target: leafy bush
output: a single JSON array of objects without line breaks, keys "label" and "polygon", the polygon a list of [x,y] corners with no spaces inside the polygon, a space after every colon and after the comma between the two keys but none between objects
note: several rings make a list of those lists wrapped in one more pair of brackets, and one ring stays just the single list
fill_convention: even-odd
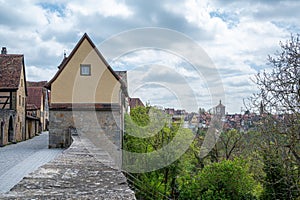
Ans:
[{"label": "leafy bush", "polygon": [[218,163],[213,163],[210,165],[206,165],[203,169],[197,176],[194,181],[191,181],[192,185],[187,185],[182,188],[183,189],[180,195],[181,199],[208,199],[206,200],[215,199],[229,200],[242,199],[257,199],[254,195],[255,188],[256,184],[252,176],[249,172],[248,167],[245,162],[239,159],[231,161],[232,160],[224,160]]}]

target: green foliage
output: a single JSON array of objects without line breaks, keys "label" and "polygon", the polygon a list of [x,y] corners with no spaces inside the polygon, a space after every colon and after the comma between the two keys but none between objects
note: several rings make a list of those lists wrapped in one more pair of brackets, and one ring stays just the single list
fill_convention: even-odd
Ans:
[{"label": "green foliage", "polygon": [[243,140],[242,142],[243,137],[243,133],[235,129],[233,129],[231,130],[225,131],[221,133],[220,137],[220,141],[219,143],[224,151],[223,153],[226,159],[230,159],[234,153],[240,151],[241,153],[241,149],[238,149],[242,146]]},{"label": "green foliage", "polygon": [[264,156],[264,167],[263,169],[266,174],[264,181],[262,197],[262,199],[270,200],[281,199],[279,200],[295,199],[295,197],[299,196],[299,191],[297,191],[297,188],[293,188],[294,185],[297,184],[297,175],[295,178],[293,171],[286,171],[286,168],[279,155],[276,149],[272,149],[272,150],[265,153]]},{"label": "green foliage", "polygon": [[[300,199],[300,145],[299,138],[300,122],[299,124],[300,116],[299,102],[300,100],[300,47],[300,34],[293,35],[285,42],[280,42],[280,50],[273,55],[269,55],[268,59],[268,63],[271,69],[257,74],[255,78],[255,82],[258,88],[258,93],[253,95],[251,99],[251,104],[254,108],[259,109],[262,114],[261,119],[255,128],[259,134],[258,146],[257,150],[263,159],[265,177],[262,181],[264,190],[262,199]],[[278,116],[270,114],[275,112]]]},{"label": "green foliage", "polygon": [[[264,124],[263,129],[258,130],[245,133],[234,130],[225,131],[221,133],[220,138],[212,152],[205,157],[200,157],[200,151],[206,132],[202,130],[201,134],[197,134],[192,143],[184,154],[174,162],[169,165],[154,171],[143,173],[130,173],[132,184],[136,190],[136,195],[137,199],[248,199],[297,199],[299,196],[299,167],[284,147],[285,143],[285,136],[279,134],[277,127],[269,119]],[[173,141],[172,148],[165,155],[159,155],[152,160],[143,159],[139,160],[134,157],[124,157],[124,161],[130,163],[131,158],[137,169],[141,165],[149,165],[144,161],[151,162],[165,162],[174,156],[178,151],[179,147],[190,141],[186,139],[194,136],[190,130],[181,128],[179,124],[168,122],[159,111],[154,108],[148,107],[140,107],[132,109],[130,115],[125,116],[125,124],[124,149],[130,152],[143,153],[155,152],[163,149]]]},{"label": "green foliage", "polygon": [[205,166],[201,172],[194,178],[189,179],[191,180],[185,180],[190,183],[182,186],[182,191],[180,194],[180,199],[226,199],[230,200],[239,199],[255,199],[254,192],[256,186],[255,181],[252,176],[249,172],[249,168],[244,161],[236,159],[232,161],[230,160],[224,160],[221,162]]},{"label": "green foliage", "polygon": [[[299,163],[297,160],[297,155],[300,152],[296,150],[299,143],[295,144],[296,138],[292,139],[295,141],[290,140],[288,132],[295,134],[299,129],[296,132],[293,128],[297,127],[297,124],[292,123],[288,126],[286,126],[290,120],[295,118],[287,115],[286,120],[286,124],[283,123],[285,122],[277,121],[272,115],[268,115],[261,119],[261,123],[258,127],[258,134],[259,140],[257,143],[257,151],[260,155],[263,166],[262,170],[264,175],[260,181],[263,187],[262,197],[260,198],[269,200],[276,199],[295,199],[300,198],[300,173]],[[293,151],[297,151],[294,155]],[[284,130],[282,126],[285,126]]]},{"label": "green foliage", "polygon": [[[139,126],[140,126],[144,127],[148,125],[150,121],[150,118],[148,114],[150,107],[146,107],[138,106],[137,107],[131,110],[130,114],[131,120]],[[129,116],[127,116],[127,120],[129,120],[128,118]],[[126,123],[127,125],[129,124],[127,123]]]},{"label": "green foliage", "polygon": [[[125,123],[126,133],[124,139],[124,149],[131,152],[142,153],[147,153],[159,150],[163,148],[170,143],[173,142],[171,152],[163,154],[160,159],[154,158],[154,162],[165,162],[171,159],[174,154],[178,154],[176,147],[183,145],[186,141],[186,138],[189,138],[193,136],[192,131],[180,128],[179,124],[171,124],[170,127],[167,123],[161,124],[154,121],[158,119],[161,123],[160,112],[153,108],[138,107],[131,110],[130,116],[125,116]],[[160,169],[150,172],[130,174],[135,180],[133,184],[137,190],[136,191],[136,197],[139,199],[162,199],[166,197],[170,197],[175,198],[178,194],[178,188],[177,177],[181,170],[180,159],[171,164]],[[138,166],[132,166],[135,167],[140,167],[139,164],[144,164],[142,159],[141,161],[135,160]],[[153,119],[152,115],[157,115],[157,119]],[[136,159],[134,158],[129,158],[125,157],[124,159]],[[153,120],[156,127],[152,126]],[[145,135],[150,137],[142,137]]]}]

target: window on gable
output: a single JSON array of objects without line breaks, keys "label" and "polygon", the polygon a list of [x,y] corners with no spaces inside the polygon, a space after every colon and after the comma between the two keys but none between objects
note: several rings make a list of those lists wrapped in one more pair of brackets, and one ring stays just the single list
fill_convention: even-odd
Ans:
[{"label": "window on gable", "polygon": [[89,64],[81,64],[80,67],[80,75],[85,76],[90,76],[91,74],[91,65]]}]

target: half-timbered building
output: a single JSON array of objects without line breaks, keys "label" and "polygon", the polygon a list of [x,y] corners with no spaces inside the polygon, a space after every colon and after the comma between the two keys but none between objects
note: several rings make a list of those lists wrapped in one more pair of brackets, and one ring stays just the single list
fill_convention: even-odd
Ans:
[{"label": "half-timbered building", "polygon": [[25,68],[24,59],[24,55],[16,54],[8,54],[6,47],[2,47],[0,58],[0,146],[7,145],[5,144],[21,141],[26,139],[26,101],[27,94],[26,83]]}]

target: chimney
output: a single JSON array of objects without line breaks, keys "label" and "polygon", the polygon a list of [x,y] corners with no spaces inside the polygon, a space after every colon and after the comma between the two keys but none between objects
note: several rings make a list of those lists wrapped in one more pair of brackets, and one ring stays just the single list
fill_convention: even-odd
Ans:
[{"label": "chimney", "polygon": [[2,47],[1,54],[7,54],[7,48],[6,47]]}]

